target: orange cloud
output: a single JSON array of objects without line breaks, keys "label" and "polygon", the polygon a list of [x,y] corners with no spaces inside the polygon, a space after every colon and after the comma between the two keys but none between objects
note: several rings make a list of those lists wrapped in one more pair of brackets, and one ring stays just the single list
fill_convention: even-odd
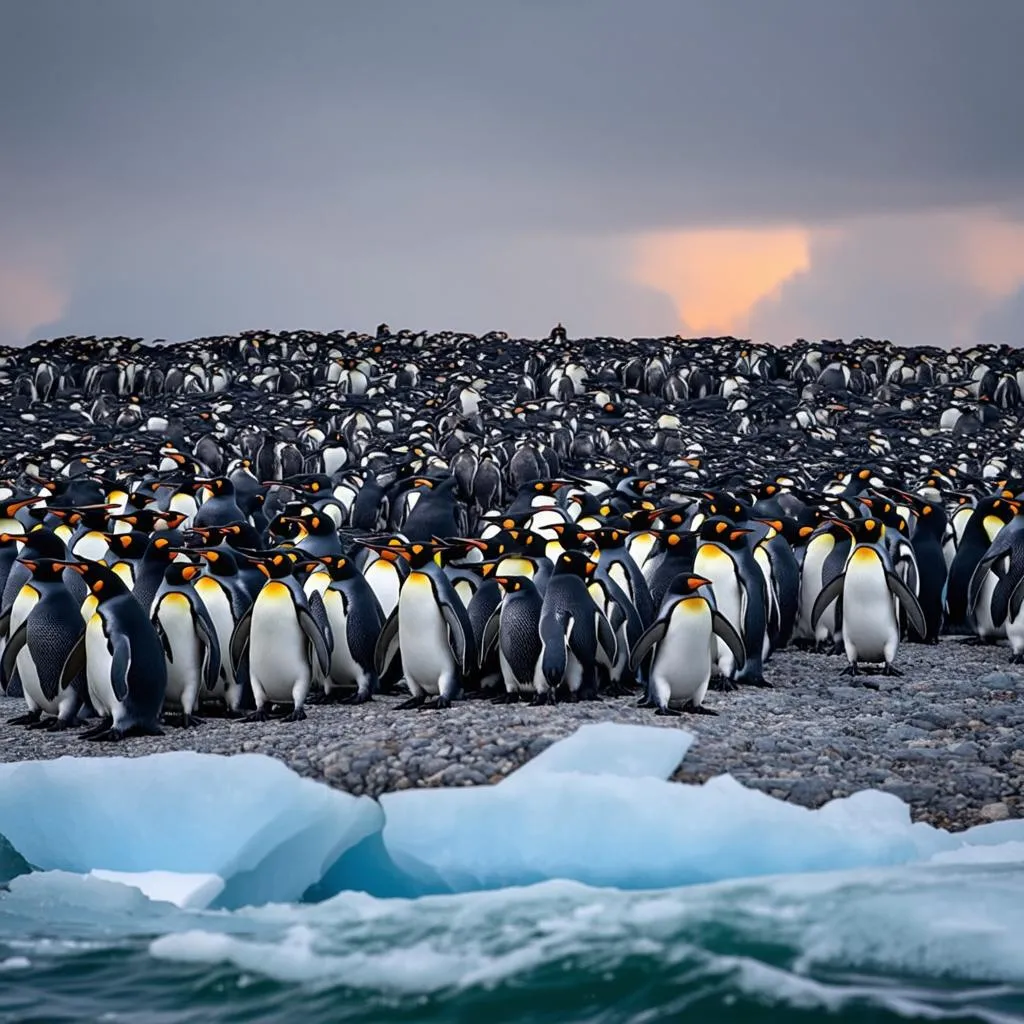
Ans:
[{"label": "orange cloud", "polygon": [[67,297],[61,288],[47,275],[31,268],[0,263],[0,339],[8,343],[21,341],[35,328],[58,318],[62,314]]},{"label": "orange cloud", "polygon": [[810,268],[810,232],[799,227],[752,229],[730,228],[658,233],[643,236],[639,241],[633,271],[634,281],[670,295],[685,329],[701,335],[737,334],[744,333],[747,315],[758,301],[770,295],[792,275]]}]

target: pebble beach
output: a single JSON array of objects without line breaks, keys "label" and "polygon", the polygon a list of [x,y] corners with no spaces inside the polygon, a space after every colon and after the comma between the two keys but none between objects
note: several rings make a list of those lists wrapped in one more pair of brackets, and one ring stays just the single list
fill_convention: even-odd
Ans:
[{"label": "pebble beach", "polygon": [[[751,688],[709,695],[708,703],[719,715],[659,719],[629,696],[543,707],[464,700],[441,712],[396,711],[402,697],[379,697],[365,706],[313,705],[303,723],[244,723],[209,717],[201,727],[188,730],[167,726],[163,737],[127,739],[117,744],[92,743],[64,734],[6,726],[0,731],[0,762],[63,756],[137,756],[171,750],[192,750],[215,754],[262,753],[282,760],[298,773],[354,794],[374,795],[412,787],[467,786],[495,783],[583,723],[610,721],[691,730],[697,738],[674,779],[695,784],[723,773],[775,797],[813,808],[868,787],[891,793],[910,804],[913,819],[953,830],[1024,815],[1024,675],[1010,664],[1006,648],[977,646],[946,637],[938,646],[906,645],[901,678],[841,676],[843,657],[787,650],[779,652],[771,663],[771,689]],[[0,713],[7,720],[22,711],[19,699],[2,698]]]}]

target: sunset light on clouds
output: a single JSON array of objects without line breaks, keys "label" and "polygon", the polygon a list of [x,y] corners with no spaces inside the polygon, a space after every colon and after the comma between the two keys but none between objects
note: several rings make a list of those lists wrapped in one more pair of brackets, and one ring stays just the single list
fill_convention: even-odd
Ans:
[{"label": "sunset light on clouds", "polygon": [[810,265],[808,232],[794,228],[767,229],[724,228],[659,233],[644,237],[638,242],[635,277],[638,282],[666,293],[671,298],[679,316],[681,330],[697,335],[741,334],[746,330],[748,317],[755,304],[796,273],[807,270]]},{"label": "sunset light on clouds", "polygon": [[379,321],[415,329],[501,330],[541,338],[560,320],[574,336],[732,333],[766,341],[867,335],[909,344],[1024,343],[1024,133],[1016,130],[1024,100],[1019,48],[1024,32],[1023,0],[858,0],[856,4],[746,0],[571,0],[484,5],[473,0],[355,4],[308,0],[285,4],[225,0],[209,4],[36,1],[12,5],[0,42],[0,344],[22,344],[36,337],[101,333],[172,339],[252,328],[372,329]]}]

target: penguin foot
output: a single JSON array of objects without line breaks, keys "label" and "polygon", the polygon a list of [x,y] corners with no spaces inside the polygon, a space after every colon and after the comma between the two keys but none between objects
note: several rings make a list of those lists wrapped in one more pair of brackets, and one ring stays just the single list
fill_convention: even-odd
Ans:
[{"label": "penguin foot", "polygon": [[733,680],[723,676],[720,676],[711,681],[711,688],[721,692],[729,692],[734,691],[738,688],[737,683]]},{"label": "penguin foot", "polygon": [[903,672],[896,669],[893,665],[886,663],[882,670],[881,674],[884,676],[897,677],[903,677]]},{"label": "penguin foot", "polygon": [[666,706],[660,706],[655,709],[654,715],[661,717],[682,717],[682,711]]},{"label": "penguin foot", "polygon": [[521,698],[517,690],[512,692],[507,692],[491,698],[489,703],[496,705],[501,705],[514,704],[519,702]]},{"label": "penguin foot", "polygon": [[554,706],[557,702],[556,692],[552,689],[542,693],[537,693],[531,701],[531,706],[537,707],[549,705]]},{"label": "penguin foot", "polygon": [[963,637],[959,638],[955,641],[959,644],[966,646],[986,646],[992,641],[975,635]]},{"label": "penguin foot", "polygon": [[857,663],[853,663],[841,670],[840,675],[859,676],[861,673]]},{"label": "penguin foot", "polygon": [[359,692],[339,702],[345,705],[359,705],[373,701],[373,696],[371,692],[367,691],[365,692]]},{"label": "penguin foot", "polygon": [[774,689],[774,685],[769,681],[765,679],[762,675],[758,675],[749,679],[740,680],[743,684],[760,688]]},{"label": "penguin foot", "polygon": [[205,724],[204,719],[193,714],[183,714],[178,727],[185,729],[199,727]]},{"label": "penguin foot", "polygon": [[136,724],[123,728],[111,728],[88,738],[94,742],[119,742],[127,738],[147,736],[164,736],[163,730],[155,725]]},{"label": "penguin foot", "polygon": [[419,710],[439,710],[446,709],[451,707],[451,699],[443,696],[439,696],[429,701],[426,701],[419,706]]},{"label": "penguin foot", "polygon": [[649,694],[645,694],[637,701],[635,706],[641,708],[654,706],[655,703]]},{"label": "penguin foot", "polygon": [[280,719],[281,722],[288,723],[297,722],[306,720],[307,717],[303,707],[296,707],[291,713],[284,716]]},{"label": "penguin foot", "polygon": [[264,705],[244,717],[241,721],[248,723],[267,722],[270,717],[269,709]]},{"label": "penguin foot", "polygon": [[103,718],[100,722],[85,730],[80,734],[82,739],[91,739],[96,736],[106,732],[112,728],[113,724],[112,718]]},{"label": "penguin foot", "polygon": [[25,728],[32,730],[50,730],[53,719],[49,718],[42,718],[38,720],[27,724]]},{"label": "penguin foot", "polygon": [[234,708],[226,707],[223,714],[223,718],[231,720],[242,720],[243,714],[241,710]]},{"label": "penguin foot", "polygon": [[313,691],[308,694],[306,698],[306,703],[314,706],[331,703],[337,703],[342,702],[336,690],[329,694],[321,691]]},{"label": "penguin foot", "polygon": [[418,696],[412,697],[396,706],[396,710],[409,710],[418,708],[425,703],[426,697],[423,693]]},{"label": "penguin foot", "polygon": [[1009,662],[1011,664],[1024,664],[1024,652],[1020,652],[1012,655]]},{"label": "penguin foot", "polygon": [[47,730],[51,732],[59,732],[71,729],[74,724],[73,722],[58,718],[54,718],[49,721],[47,725]]},{"label": "penguin foot", "polygon": [[690,703],[683,708],[684,712],[691,714],[710,716],[714,716],[717,717],[719,713],[716,711],[703,705],[694,705]]},{"label": "penguin foot", "polygon": [[6,724],[11,725],[19,725],[32,726],[40,721],[42,713],[40,710],[33,712],[28,712],[24,714],[7,720]]}]

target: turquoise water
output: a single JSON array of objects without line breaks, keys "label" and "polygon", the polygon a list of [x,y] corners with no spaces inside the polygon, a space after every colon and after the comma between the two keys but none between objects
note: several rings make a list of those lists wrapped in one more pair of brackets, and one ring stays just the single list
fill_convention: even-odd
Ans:
[{"label": "turquoise water", "polygon": [[263,1022],[409,1021],[654,1022],[684,1019],[718,1021],[887,1020],[1024,1021],[1024,869],[1017,863],[979,863],[794,875],[650,892],[624,892],[563,882],[463,895],[391,901],[348,892],[316,905],[284,904],[232,911],[190,911],[153,901],[131,888],[53,871],[20,876],[0,896],[0,1021],[57,1024],[99,1020],[147,1024]]}]

